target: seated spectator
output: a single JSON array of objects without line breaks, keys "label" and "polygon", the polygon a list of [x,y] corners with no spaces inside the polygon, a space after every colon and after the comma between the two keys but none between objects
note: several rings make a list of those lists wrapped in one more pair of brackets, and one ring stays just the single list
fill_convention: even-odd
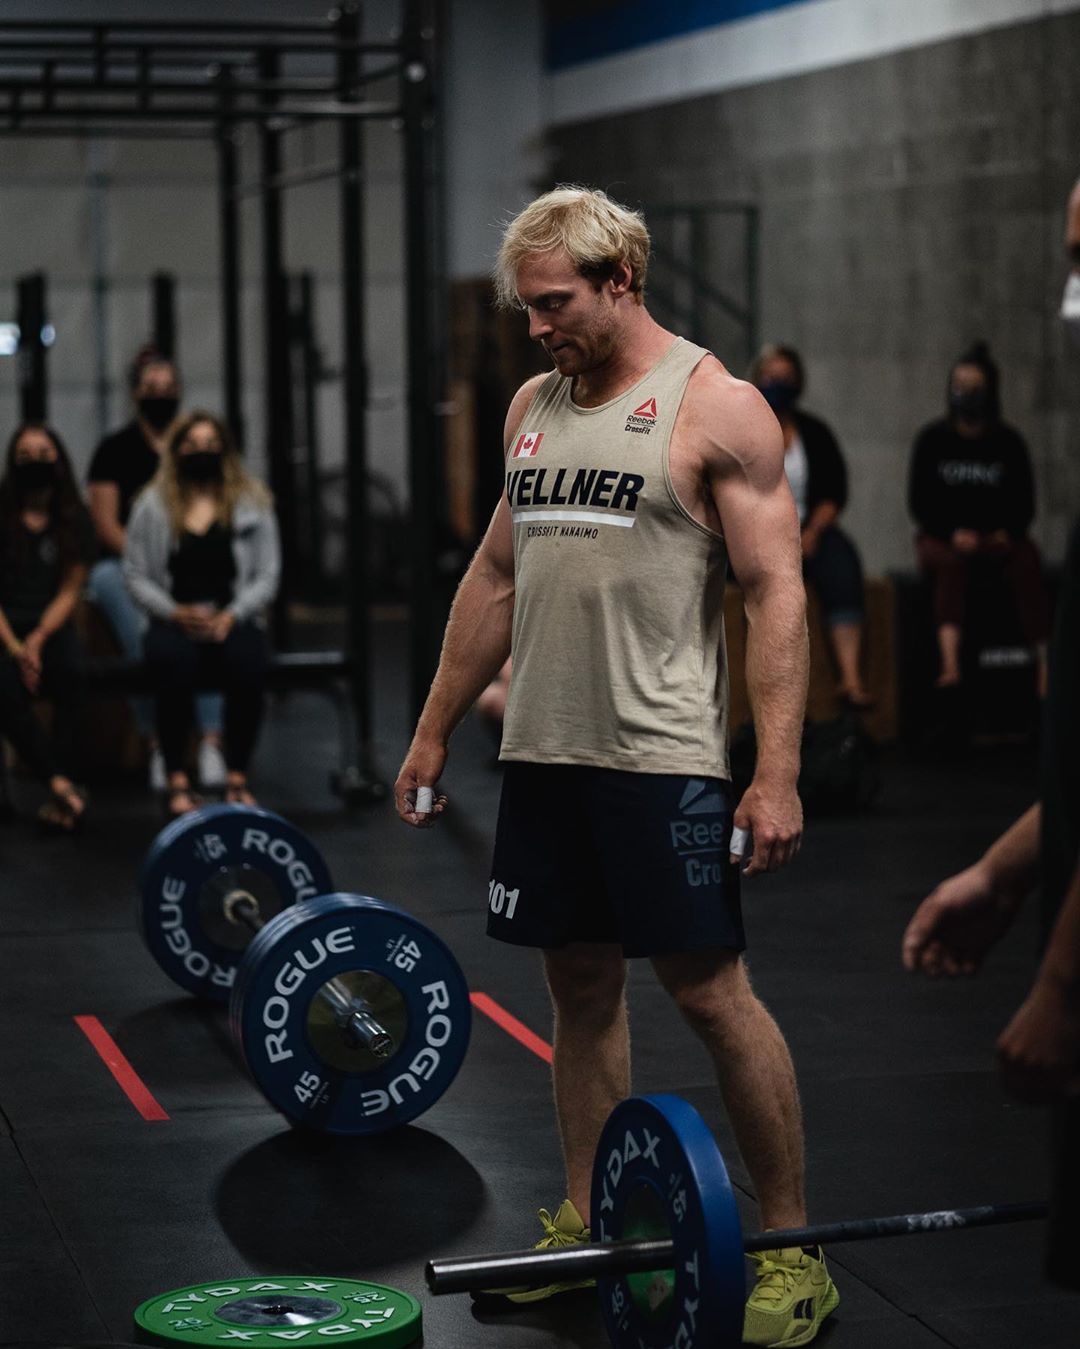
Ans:
[{"label": "seated spectator", "polygon": [[[138,354],[129,373],[129,386],[136,414],[131,422],[102,441],[92,459],[88,476],[89,503],[100,552],[89,578],[88,593],[104,615],[124,656],[133,661],[142,661],[146,618],[134,603],[123,579],[122,566],[126,527],[134,498],[156,473],[178,411],[181,388],[176,365],[151,347]],[[220,693],[200,693],[196,703],[197,720],[201,730],[198,764],[200,781],[205,788],[223,787],[226,769],[221,751],[222,699]],[[150,784],[154,790],[165,791],[164,759],[156,738],[152,699],[137,696],[131,702],[133,716],[148,752]]]},{"label": "seated spectator", "polygon": [[177,817],[198,806],[185,767],[185,748],[191,730],[194,694],[201,684],[225,690],[224,740],[227,801],[253,805],[246,775],[261,721],[268,649],[261,616],[276,594],[281,566],[277,525],[268,489],[247,473],[225,426],[208,413],[196,412],[182,419],[174,429],[155,478],[136,502],[128,523],[123,573],[135,600],[150,617],[144,655],[156,692],[157,730],[166,762],[168,814]]},{"label": "seated spectator", "polygon": [[821,603],[828,637],[840,679],[840,695],[854,708],[867,708],[873,703],[861,680],[860,661],[865,612],[862,565],[853,543],[837,522],[847,502],[847,471],[837,440],[827,424],[798,407],[805,385],[804,365],[797,351],[788,345],[766,345],[751,366],[750,376],[778,418],[784,438],[785,469],[800,518],[804,577],[815,590]]},{"label": "seated spectator", "polygon": [[[32,774],[49,789],[49,798],[39,810],[39,821],[50,829],[70,833],[82,822],[86,795],[75,786],[78,718],[83,696],[83,669],[78,640],[70,622],[82,591],[93,552],[92,528],[76,488],[68,455],[56,432],[33,421],[20,427],[10,439],[0,488],[0,733],[9,739]],[[55,709],[52,735],[46,733],[31,704],[40,693],[49,696]]]},{"label": "seated spectator", "polygon": [[917,525],[916,550],[919,567],[932,581],[940,663],[938,687],[957,686],[962,680],[961,655],[967,595],[973,563],[997,569],[1016,598],[1017,616],[1026,641],[1037,653],[1040,693],[1045,691],[1048,608],[1039,555],[1027,532],[1034,515],[1034,491],[1029,453],[1021,435],[1001,419],[998,371],[985,344],[977,343],[953,365],[947,388],[947,415],[921,429],[914,444],[909,481],[909,510]]}]

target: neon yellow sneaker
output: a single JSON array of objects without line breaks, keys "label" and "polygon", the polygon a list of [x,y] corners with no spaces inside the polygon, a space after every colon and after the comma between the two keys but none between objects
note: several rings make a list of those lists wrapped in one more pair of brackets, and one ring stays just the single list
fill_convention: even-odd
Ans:
[{"label": "neon yellow sneaker", "polygon": [[820,1246],[748,1253],[756,1268],[756,1284],[746,1304],[743,1335],[743,1343],[775,1349],[787,1349],[808,1344],[816,1337],[823,1321],[839,1304],[839,1295],[828,1273]]},{"label": "neon yellow sneaker", "polygon": [[[590,1233],[572,1202],[566,1198],[553,1217],[546,1209],[540,1209],[538,1213],[545,1235],[536,1244],[535,1249],[542,1250],[572,1246],[589,1241]],[[526,1305],[562,1293],[596,1286],[594,1278],[532,1287],[527,1286],[512,1289],[482,1290],[473,1294],[474,1300],[480,1302],[507,1302],[514,1305]]]}]

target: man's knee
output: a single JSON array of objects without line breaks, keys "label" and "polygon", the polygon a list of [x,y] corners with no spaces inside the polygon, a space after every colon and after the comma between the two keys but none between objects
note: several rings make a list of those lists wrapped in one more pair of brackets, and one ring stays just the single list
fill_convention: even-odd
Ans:
[{"label": "man's knee", "polygon": [[545,970],[551,997],[557,1011],[567,1015],[607,1017],[622,1001],[625,987],[626,965],[620,948],[606,944],[576,943],[567,947],[545,952]]},{"label": "man's knee", "polygon": [[761,1005],[751,987],[744,961],[735,953],[709,960],[669,958],[656,963],[658,975],[687,1023],[702,1035],[727,1037],[745,1025],[749,1015]]}]

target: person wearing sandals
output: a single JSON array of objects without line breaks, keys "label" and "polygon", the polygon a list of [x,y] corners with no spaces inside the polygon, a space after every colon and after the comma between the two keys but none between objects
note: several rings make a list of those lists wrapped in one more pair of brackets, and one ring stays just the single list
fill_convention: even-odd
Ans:
[{"label": "person wearing sandals", "polygon": [[193,721],[194,698],[199,687],[220,687],[225,693],[224,744],[227,770],[225,800],[254,805],[246,774],[261,722],[268,651],[262,616],[278,590],[281,548],[269,489],[247,473],[226,426],[209,412],[193,412],[178,422],[165,449],[158,473],[136,501],[129,519],[124,554],[124,576],[135,602],[150,616],[144,657],[155,693],[158,732],[167,771],[167,812],[179,817],[199,804],[185,769],[185,752]]},{"label": "person wearing sandals", "polygon": [[[88,502],[100,552],[87,582],[87,597],[97,605],[124,655],[134,661],[142,660],[146,616],[136,607],[123,580],[122,562],[126,526],[134,499],[156,472],[178,413],[181,391],[180,375],[175,363],[151,345],[139,351],[128,373],[128,385],[135,412],[133,420],[101,441],[92,458],[88,474]],[[217,789],[225,783],[225,765],[221,750],[222,698],[217,692],[201,692],[196,701],[196,717],[200,733],[198,761],[200,783]],[[158,792],[166,790],[164,759],[156,734],[152,699],[137,695],[130,703],[139,734],[147,748],[150,786]]]},{"label": "person wearing sandals", "polygon": [[[87,797],[74,783],[78,723],[84,691],[81,649],[71,622],[94,553],[90,520],[80,500],[65,447],[54,430],[36,421],[20,425],[9,442],[0,489],[0,735],[9,739],[34,777],[47,787],[50,795],[39,811],[39,821],[50,830],[71,833],[81,824]],[[56,711],[51,735],[34,714],[33,699],[41,694],[50,697]]]}]

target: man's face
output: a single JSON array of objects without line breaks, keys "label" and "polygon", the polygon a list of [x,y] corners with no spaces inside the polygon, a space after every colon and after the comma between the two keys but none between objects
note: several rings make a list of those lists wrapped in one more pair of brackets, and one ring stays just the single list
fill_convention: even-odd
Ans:
[{"label": "man's face", "polygon": [[516,280],[518,297],[529,314],[529,336],[545,348],[562,377],[572,377],[597,368],[609,360],[617,345],[619,328],[615,297],[605,284],[599,287],[578,273],[568,255],[562,250],[528,256],[518,267]]}]

